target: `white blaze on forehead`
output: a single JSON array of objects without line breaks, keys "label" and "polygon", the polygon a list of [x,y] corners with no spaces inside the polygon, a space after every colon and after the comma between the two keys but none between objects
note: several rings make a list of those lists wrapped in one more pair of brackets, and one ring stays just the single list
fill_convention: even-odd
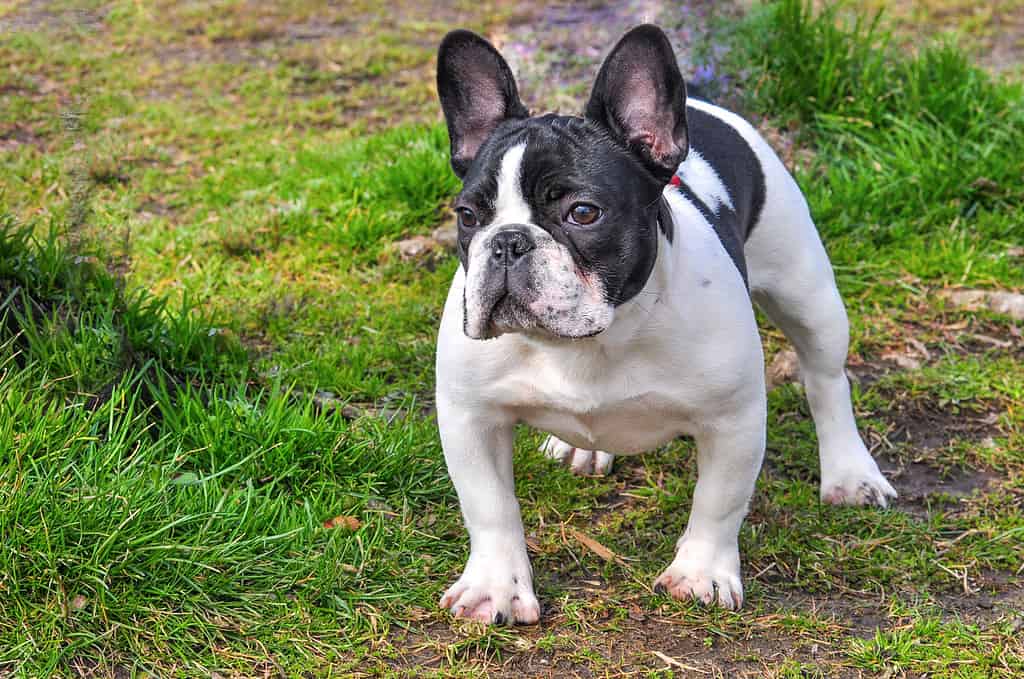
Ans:
[{"label": "white blaze on forehead", "polygon": [[717,172],[695,149],[691,148],[685,160],[680,167],[678,173],[682,180],[694,193],[703,202],[716,214],[723,204],[735,212],[732,201],[727,189]]},{"label": "white blaze on forehead", "polygon": [[531,212],[522,194],[520,178],[522,161],[526,146],[524,142],[508,149],[502,159],[497,179],[497,194],[495,202],[495,214],[492,224],[498,225],[512,223],[529,224],[531,220]]}]

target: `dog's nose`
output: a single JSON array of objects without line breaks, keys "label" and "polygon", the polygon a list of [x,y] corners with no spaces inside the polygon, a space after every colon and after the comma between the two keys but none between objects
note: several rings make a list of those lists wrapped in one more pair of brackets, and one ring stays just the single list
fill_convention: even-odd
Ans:
[{"label": "dog's nose", "polygon": [[535,244],[526,232],[518,229],[506,229],[495,234],[491,241],[492,256],[496,261],[508,266],[535,248]]}]

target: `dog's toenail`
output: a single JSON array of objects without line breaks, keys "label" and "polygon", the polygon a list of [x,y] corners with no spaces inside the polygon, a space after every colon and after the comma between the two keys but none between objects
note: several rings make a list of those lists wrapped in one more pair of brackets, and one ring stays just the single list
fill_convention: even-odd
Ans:
[{"label": "dog's toenail", "polygon": [[663,595],[667,593],[667,588],[663,583],[659,582],[654,585],[654,592],[658,594],[662,594]]},{"label": "dog's toenail", "polygon": [[495,613],[494,623],[498,625],[503,625],[506,621],[506,616],[501,612]]}]

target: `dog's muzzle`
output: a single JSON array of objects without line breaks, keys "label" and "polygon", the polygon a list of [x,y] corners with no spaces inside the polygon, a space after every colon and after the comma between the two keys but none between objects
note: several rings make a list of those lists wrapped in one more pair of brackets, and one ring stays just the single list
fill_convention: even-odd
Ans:
[{"label": "dog's muzzle", "polygon": [[535,325],[527,308],[529,301],[535,294],[531,289],[531,253],[536,250],[536,242],[525,225],[513,224],[504,226],[492,235],[480,255],[479,265],[483,267],[474,296],[474,308],[469,311],[475,319],[467,324],[467,335],[479,339],[497,336],[510,330],[526,328]]},{"label": "dog's muzzle", "polygon": [[606,299],[600,278],[580,273],[568,248],[557,243],[552,236],[538,227],[522,224],[502,224],[489,233],[481,234],[471,243],[464,296],[464,332],[471,339],[490,339],[512,331],[557,338],[576,339],[593,336],[610,326],[615,310]]}]

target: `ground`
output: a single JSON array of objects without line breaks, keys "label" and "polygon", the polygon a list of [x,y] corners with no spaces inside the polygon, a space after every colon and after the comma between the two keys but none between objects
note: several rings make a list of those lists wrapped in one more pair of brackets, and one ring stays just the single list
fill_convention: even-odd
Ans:
[{"label": "ground", "polygon": [[[506,2],[282,3],[0,2],[0,536],[0,672],[30,676],[554,675],[585,676],[1019,676],[1024,670],[1024,344],[1021,314],[992,295],[1018,296],[1024,285],[1024,109],[1020,89],[1021,3],[894,2],[872,33],[869,1],[809,14],[799,1],[771,5],[641,2],[538,5]],[[445,30],[464,25],[488,34],[509,57],[531,110],[577,111],[602,54],[626,26],[653,19],[669,31],[685,75],[756,122],[806,189],[852,319],[850,371],[861,432],[901,496],[889,511],[819,505],[814,431],[781,335],[763,322],[772,382],[767,460],[741,538],[747,604],[736,614],[672,601],[650,590],[685,522],[695,476],[690,442],[618,462],[608,478],[577,478],[535,452],[542,433],[522,430],[517,447],[517,479],[543,616],[534,628],[488,628],[452,620],[436,603],[465,560],[467,543],[432,419],[432,352],[441,303],[456,263],[445,243],[449,201],[457,190],[432,82],[434,50]],[[960,30],[957,47],[930,47],[951,27]]]}]

